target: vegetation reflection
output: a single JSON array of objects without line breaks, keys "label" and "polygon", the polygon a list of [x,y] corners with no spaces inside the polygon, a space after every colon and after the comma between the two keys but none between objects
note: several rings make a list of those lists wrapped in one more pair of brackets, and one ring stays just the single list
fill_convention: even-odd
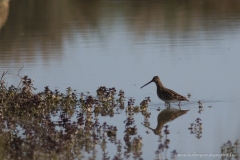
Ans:
[{"label": "vegetation reflection", "polygon": [[[92,35],[101,42],[108,41],[107,35],[113,33],[108,30],[114,29],[119,17],[124,17],[121,19],[122,25],[126,26],[126,32],[132,32],[135,40],[144,39],[150,34],[157,37],[168,36],[170,43],[175,43],[176,38],[182,37],[189,38],[195,37],[199,31],[205,31],[206,36],[210,31],[217,36],[219,32],[230,29],[234,30],[239,28],[240,1],[232,0],[222,0],[216,1],[212,0],[204,1],[167,1],[163,0],[157,1],[145,1],[139,0],[115,2],[116,1],[102,1],[90,0],[92,2],[75,0],[70,1],[60,0],[58,2],[45,0],[38,1],[28,0],[16,1],[0,0],[0,27],[4,24],[4,30],[1,30],[0,43],[1,44],[0,51],[1,55],[7,54],[11,54],[16,57],[15,61],[18,62],[20,57],[14,55],[19,54],[19,50],[26,55],[31,55],[34,53],[42,56],[44,60],[54,56],[46,56],[54,54],[61,56],[65,41],[70,43],[76,40],[76,35],[79,35],[87,43],[92,40]],[[0,58],[5,59],[4,63],[9,61],[6,55]],[[36,61],[35,57],[27,60],[30,61]],[[230,21],[232,25],[228,25]],[[189,34],[190,31],[194,34]],[[162,43],[166,43],[164,40]]]}]

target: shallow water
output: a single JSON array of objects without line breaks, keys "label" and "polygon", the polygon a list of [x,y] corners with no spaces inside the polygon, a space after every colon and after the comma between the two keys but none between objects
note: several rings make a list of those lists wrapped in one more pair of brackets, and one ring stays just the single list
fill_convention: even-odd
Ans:
[{"label": "shallow water", "polygon": [[[20,71],[20,75],[27,75],[35,80],[34,84],[41,92],[44,86],[48,86],[52,89],[57,88],[62,91],[69,86],[81,93],[89,91],[92,95],[96,95],[96,89],[100,86],[114,87],[118,90],[123,89],[126,97],[132,97],[136,99],[135,104],[139,104],[147,96],[151,96],[151,103],[149,109],[151,113],[150,126],[155,129],[157,123],[158,107],[165,108],[164,103],[156,96],[156,87],[153,83],[141,89],[139,88],[149,81],[156,75],[160,77],[163,85],[185,96],[190,93],[190,102],[182,102],[182,109],[191,109],[188,113],[169,123],[170,141],[169,148],[165,156],[169,159],[172,158],[170,152],[175,150],[179,153],[220,153],[220,147],[229,140],[233,142],[240,138],[240,107],[238,103],[240,96],[240,88],[239,84],[240,78],[238,71],[240,67],[240,2],[232,0],[211,1],[153,1],[149,2],[139,1],[126,2],[122,1],[94,1],[90,3],[76,0],[70,1],[50,1],[44,0],[40,1],[24,0],[20,1],[14,0],[9,1],[3,0],[0,4],[0,72],[7,70],[13,74],[6,77],[9,85],[19,83],[19,79],[15,75],[24,63],[24,68]],[[143,138],[142,159],[155,158],[155,152],[159,144],[159,136],[154,135],[152,131],[147,135],[147,129],[141,125],[143,117],[139,115],[135,117],[138,133]],[[125,112],[110,118],[100,118],[101,122],[108,121],[113,125],[118,126],[118,139],[121,139],[124,128],[123,122],[126,118]],[[203,124],[202,137],[198,139],[188,130],[190,123],[194,123],[197,118],[201,119]],[[198,102],[200,99],[204,104],[204,111],[199,114]],[[116,151],[110,144],[109,148],[109,155],[112,159]],[[201,159],[213,159],[209,155]],[[177,104],[171,106],[177,109]],[[179,155],[176,159],[183,159]],[[101,157],[101,148],[98,153]]]}]

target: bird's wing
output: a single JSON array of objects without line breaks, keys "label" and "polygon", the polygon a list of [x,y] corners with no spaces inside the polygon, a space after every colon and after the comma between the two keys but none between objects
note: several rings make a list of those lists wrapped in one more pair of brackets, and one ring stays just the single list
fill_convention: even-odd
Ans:
[{"label": "bird's wing", "polygon": [[181,95],[170,89],[166,88],[165,87],[162,91],[162,95],[165,99],[169,100],[176,99],[182,101],[187,101],[189,100],[185,97]]}]

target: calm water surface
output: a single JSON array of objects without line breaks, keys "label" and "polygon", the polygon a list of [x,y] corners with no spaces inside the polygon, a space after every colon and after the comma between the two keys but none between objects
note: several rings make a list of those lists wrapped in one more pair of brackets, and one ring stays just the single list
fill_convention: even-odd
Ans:
[{"label": "calm water surface", "polygon": [[[238,74],[240,66],[240,1],[230,0],[210,1],[167,1],[163,0],[150,2],[142,1],[94,1],[90,3],[86,1],[44,0],[40,1],[34,0],[0,0],[0,72],[7,70],[13,74],[6,77],[9,85],[19,83],[18,77],[14,76],[24,63],[24,68],[20,71],[20,75],[27,75],[35,80],[34,84],[41,92],[45,86],[63,91],[67,87],[71,87],[79,92],[89,92],[95,96],[96,90],[99,86],[115,87],[117,90],[124,89],[126,97],[133,97],[137,106],[147,96],[151,96],[151,103],[149,107],[151,114],[149,121],[152,128],[157,126],[158,107],[165,108],[164,103],[157,98],[156,91],[156,86],[152,84],[140,89],[141,86],[151,80],[153,76],[158,75],[166,87],[173,89],[183,95],[191,94],[189,103],[182,102],[182,109],[191,109],[188,113],[173,121],[168,123],[171,133],[167,136],[170,140],[169,149],[161,155],[163,159],[166,158],[171,159],[171,151],[175,150],[179,153],[221,153],[220,147],[229,140],[233,142],[240,138],[240,107],[239,103],[240,95],[240,74]],[[143,137],[142,159],[155,159],[159,136],[141,125],[143,121],[143,116],[136,116],[135,120],[138,127],[138,134]],[[107,121],[113,125],[118,126],[118,139],[123,139],[124,126],[123,122],[126,118],[125,111],[111,118],[102,118],[101,122]],[[201,137],[197,139],[196,134],[190,134],[190,123],[194,123],[197,118],[201,118],[203,127]],[[111,160],[116,152],[116,149],[109,144],[108,149]],[[200,99],[204,104],[204,110],[198,114],[198,103]],[[182,157],[178,156],[177,159],[194,159],[200,157]],[[102,156],[101,148],[98,147],[98,157]],[[201,159],[213,159],[208,156]],[[177,109],[177,104],[172,106]]]}]

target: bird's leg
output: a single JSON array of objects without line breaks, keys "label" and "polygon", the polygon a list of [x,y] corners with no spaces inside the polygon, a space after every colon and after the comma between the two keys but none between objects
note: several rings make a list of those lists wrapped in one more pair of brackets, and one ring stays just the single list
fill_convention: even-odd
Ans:
[{"label": "bird's leg", "polygon": [[170,103],[166,103],[168,104],[168,108],[170,108]]},{"label": "bird's leg", "polygon": [[181,102],[180,100],[178,105],[180,110],[181,110],[180,104]]}]

